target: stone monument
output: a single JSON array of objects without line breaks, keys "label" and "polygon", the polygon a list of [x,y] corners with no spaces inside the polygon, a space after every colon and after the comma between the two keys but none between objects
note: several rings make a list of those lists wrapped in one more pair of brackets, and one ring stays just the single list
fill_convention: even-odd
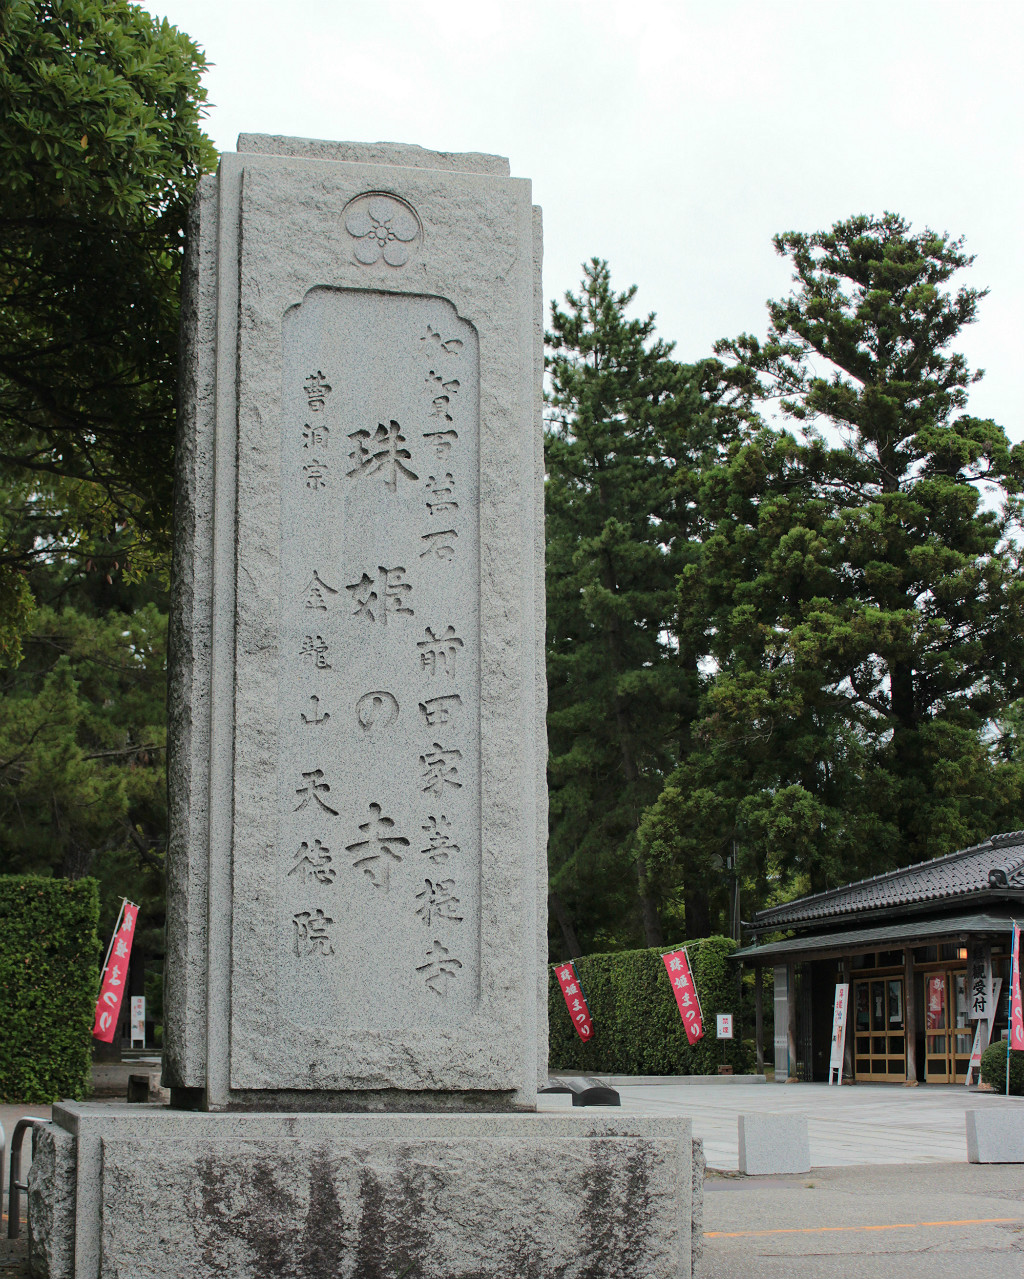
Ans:
[{"label": "stone monument", "polygon": [[195,197],[186,265],[170,697],[172,746],[164,1071],[171,1107],[61,1104],[40,1137],[31,1200],[36,1265],[53,1279],[201,1275],[440,1279],[535,1276],[670,1279],[691,1275],[691,1139],[687,1120],[537,1111],[537,1079],[546,1075],[546,835],[540,218],[529,188],[500,157],[245,135]]}]

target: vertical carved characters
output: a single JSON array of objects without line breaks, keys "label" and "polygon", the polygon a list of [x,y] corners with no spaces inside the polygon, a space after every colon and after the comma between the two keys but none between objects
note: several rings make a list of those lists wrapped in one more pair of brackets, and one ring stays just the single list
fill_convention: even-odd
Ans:
[{"label": "vertical carved characters", "polygon": [[[479,654],[476,634],[479,585],[477,518],[479,482],[478,361],[475,332],[439,299],[318,289],[303,302],[286,334],[286,401],[294,415],[282,432],[283,502],[291,549],[282,556],[283,625],[287,633],[281,688],[293,764],[283,812],[281,947],[296,968],[292,1002],[344,999],[346,1023],[375,1016],[381,973],[389,974],[408,1025],[429,1024],[441,1005],[469,1017],[477,999],[479,894]],[[422,239],[419,223],[396,197],[372,195],[354,199],[344,216],[356,263],[384,271],[403,266]],[[335,919],[344,919],[344,946],[337,941]]]}]

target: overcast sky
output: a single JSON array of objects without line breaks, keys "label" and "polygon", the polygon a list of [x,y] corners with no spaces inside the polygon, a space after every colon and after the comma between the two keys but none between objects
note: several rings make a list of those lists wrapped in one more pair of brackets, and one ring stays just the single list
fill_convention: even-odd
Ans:
[{"label": "overcast sky", "polygon": [[956,346],[988,375],[972,393],[971,411],[1000,421],[1014,440],[1024,438],[1020,369],[1024,340],[1024,276],[1021,137],[1024,120],[1024,5],[1011,0],[506,0],[157,0],[143,6],[173,22],[203,46],[210,61],[208,130],[220,150],[234,149],[238,132],[265,132],[359,141],[402,141],[440,150],[476,150],[508,155],[515,176],[529,177],[545,218],[545,295],[548,300],[577,285],[583,259],[606,257],[616,286],[638,285],[637,309],[657,312],[659,331],[685,360],[707,355],[716,338],[765,329],[764,300],[788,293],[790,271],[770,245],[773,232],[820,229],[856,213],[899,211],[915,225],[964,236],[977,259],[966,279],[990,290],[977,321]]}]

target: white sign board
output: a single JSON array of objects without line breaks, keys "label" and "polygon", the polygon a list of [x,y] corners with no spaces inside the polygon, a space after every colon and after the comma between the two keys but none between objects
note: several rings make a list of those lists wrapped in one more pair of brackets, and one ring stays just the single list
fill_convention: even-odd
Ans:
[{"label": "white sign board", "polygon": [[833,1084],[833,1072],[838,1072],[835,1081],[841,1084],[845,1049],[845,1039],[849,989],[849,983],[838,983],[835,990],[834,1014],[829,1067],[829,1086]]},{"label": "white sign board", "polygon": [[719,1013],[716,1018],[717,1024],[717,1039],[731,1039],[734,1037],[733,1030],[733,1015],[730,1013]]},{"label": "white sign board", "polygon": [[131,1017],[130,1036],[132,1048],[138,1047],[145,1048],[145,996],[132,996],[131,1001]]}]

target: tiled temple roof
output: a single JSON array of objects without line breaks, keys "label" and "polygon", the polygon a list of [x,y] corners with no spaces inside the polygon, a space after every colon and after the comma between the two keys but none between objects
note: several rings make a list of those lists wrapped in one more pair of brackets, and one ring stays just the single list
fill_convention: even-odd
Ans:
[{"label": "tiled temple roof", "polygon": [[976,893],[1003,890],[1024,891],[1024,830],[996,834],[984,842],[948,855],[895,870],[758,912],[752,924],[757,932],[806,926],[818,921],[917,903],[955,901]]}]

